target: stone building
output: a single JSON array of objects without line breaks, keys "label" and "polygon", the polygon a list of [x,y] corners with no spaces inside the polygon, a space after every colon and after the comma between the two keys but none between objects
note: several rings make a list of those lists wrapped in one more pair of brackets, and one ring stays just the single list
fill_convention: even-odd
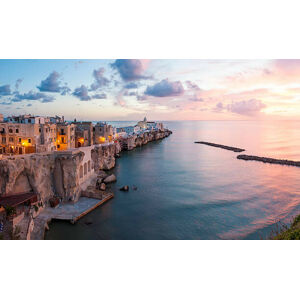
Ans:
[{"label": "stone building", "polygon": [[66,123],[59,123],[55,126],[57,126],[57,131],[56,144],[57,150],[61,151],[70,149],[75,148],[75,127],[77,127],[73,124],[71,124],[64,122]]},{"label": "stone building", "polygon": [[57,128],[56,124],[55,124],[47,123],[49,124],[40,125],[39,131],[40,135],[40,141],[38,145],[37,146],[37,152],[45,152],[54,151],[57,149],[56,146],[57,132]]},{"label": "stone building", "polygon": [[114,132],[113,128],[111,125],[104,123],[100,122],[96,124],[93,129],[94,137],[94,144],[101,144],[107,142],[109,142],[113,140]]},{"label": "stone building", "polygon": [[93,135],[93,126],[92,122],[73,122],[73,123],[75,126],[75,137],[76,141],[75,143],[75,147],[82,147],[89,146],[94,144]]},{"label": "stone building", "polygon": [[41,144],[40,141],[41,132],[40,131],[40,125],[38,124],[8,123],[0,123],[0,154],[20,154],[33,153],[37,151],[37,147]]}]

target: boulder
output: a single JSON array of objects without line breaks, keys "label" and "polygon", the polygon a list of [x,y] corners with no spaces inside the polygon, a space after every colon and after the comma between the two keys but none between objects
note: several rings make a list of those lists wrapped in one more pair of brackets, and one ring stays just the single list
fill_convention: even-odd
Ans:
[{"label": "boulder", "polygon": [[101,191],[105,191],[106,189],[106,185],[103,183],[100,184],[100,189]]},{"label": "boulder", "polygon": [[109,175],[109,176],[105,178],[103,182],[107,184],[107,183],[111,183],[116,181],[117,180],[115,175],[113,174],[111,175]]},{"label": "boulder", "polygon": [[98,179],[103,179],[107,177],[108,175],[105,171],[101,170],[99,170],[97,176]]},{"label": "boulder", "polygon": [[129,191],[129,187],[130,186],[126,185],[121,188],[120,187],[120,191]]}]

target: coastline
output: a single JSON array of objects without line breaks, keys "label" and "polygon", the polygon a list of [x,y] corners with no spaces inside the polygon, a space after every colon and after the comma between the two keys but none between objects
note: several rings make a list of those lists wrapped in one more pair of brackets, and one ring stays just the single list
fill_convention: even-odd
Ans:
[{"label": "coastline", "polygon": [[[105,183],[106,187],[104,191],[99,191],[96,186],[99,180],[103,181],[108,175],[103,176],[103,172],[114,168],[116,159],[120,157],[120,152],[142,146],[150,142],[168,137],[172,132],[169,130],[165,129],[161,131],[145,132],[138,135],[133,135],[119,140],[114,143],[98,145],[57,153],[35,154],[19,157],[10,158],[0,161],[2,171],[1,175],[7,180],[0,182],[1,191],[6,190],[14,190],[15,185],[22,183],[25,192],[28,185],[38,196],[38,211],[35,205],[25,217],[16,225],[12,224],[10,227],[10,232],[5,232],[4,239],[43,239],[45,231],[52,219],[61,219],[75,222],[77,217],[82,214],[86,214],[106,201],[105,199],[110,193],[109,200],[113,197],[110,187],[110,183]],[[83,182],[80,178],[80,167],[87,157],[92,161],[92,167],[91,172]],[[87,206],[74,214],[74,211],[84,196],[97,201],[92,204]],[[55,196],[59,196],[59,208],[50,207],[50,202]],[[70,210],[74,210],[72,216],[70,216]],[[24,183],[24,176],[28,180]]]}]

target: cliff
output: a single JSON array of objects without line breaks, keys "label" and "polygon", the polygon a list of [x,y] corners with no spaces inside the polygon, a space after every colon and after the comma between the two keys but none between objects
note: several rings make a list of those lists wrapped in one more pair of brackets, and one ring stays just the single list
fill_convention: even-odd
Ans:
[{"label": "cliff", "polygon": [[119,154],[121,150],[130,150],[138,146],[141,146],[151,141],[162,139],[170,135],[171,131],[166,130],[158,132],[147,132],[139,136],[132,136],[122,140],[122,141],[105,145],[95,145],[81,149],[76,149],[62,152],[40,153],[10,157],[0,160],[0,195],[6,195],[20,193],[33,192],[38,195],[38,200],[47,205],[49,199],[57,196],[63,200],[67,201],[71,200],[76,201],[80,196],[82,180],[80,176],[80,168],[83,163],[83,160],[86,154],[90,154],[91,161],[91,167],[96,173],[100,170],[107,170],[112,169],[115,165],[115,157]]}]

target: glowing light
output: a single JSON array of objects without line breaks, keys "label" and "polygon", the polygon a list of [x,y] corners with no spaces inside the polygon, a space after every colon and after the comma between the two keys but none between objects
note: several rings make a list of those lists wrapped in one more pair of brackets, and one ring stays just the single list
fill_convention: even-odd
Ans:
[{"label": "glowing light", "polygon": [[105,137],[99,137],[99,139],[100,143],[104,143],[105,141]]},{"label": "glowing light", "polygon": [[84,138],[80,138],[79,141],[80,143],[84,143]]}]

